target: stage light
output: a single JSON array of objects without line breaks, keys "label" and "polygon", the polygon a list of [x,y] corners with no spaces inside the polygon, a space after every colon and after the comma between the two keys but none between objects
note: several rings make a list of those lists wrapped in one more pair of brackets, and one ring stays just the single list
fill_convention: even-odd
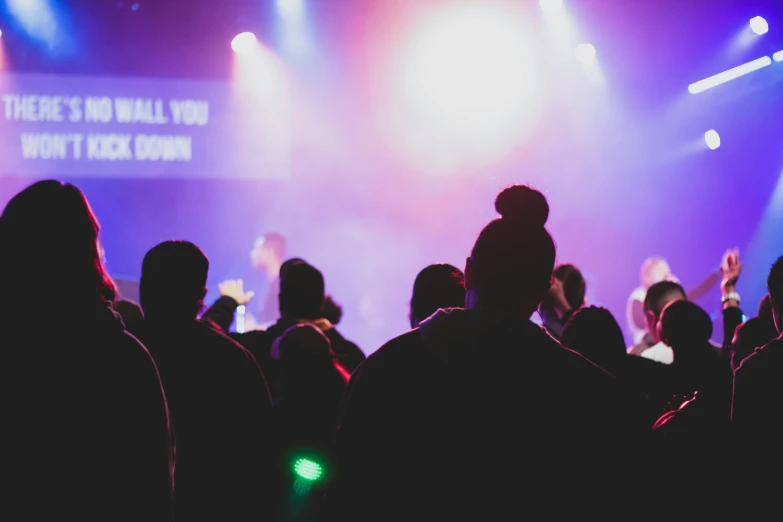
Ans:
[{"label": "stage light", "polygon": [[491,164],[510,153],[529,136],[539,119],[542,92],[536,43],[531,38],[525,11],[515,2],[436,2],[403,32],[378,75],[379,89],[384,99],[378,105],[379,123],[388,134],[391,145],[421,172],[442,175],[466,173]]},{"label": "stage light", "polygon": [[596,56],[596,51],[595,47],[591,44],[584,44],[580,44],[576,47],[575,54],[577,60],[585,64],[591,64],[595,60]]},{"label": "stage light", "polygon": [[318,463],[312,460],[305,458],[298,458],[294,464],[294,471],[298,477],[313,482],[319,480],[323,475],[323,467]]},{"label": "stage light", "polygon": [[773,54],[773,58],[775,62],[779,62],[783,61],[783,50],[782,50]]},{"label": "stage light", "polygon": [[762,35],[768,32],[769,28],[768,23],[764,18],[760,16],[756,16],[750,20],[750,25],[751,29],[754,33],[758,35]]},{"label": "stage light", "polygon": [[688,89],[691,94],[697,94],[716,86],[722,84],[770,65],[772,61],[768,55],[757,59],[712,76],[689,85]]},{"label": "stage light", "polygon": [[539,0],[539,4],[542,10],[546,13],[550,13],[559,11],[563,9],[563,0]]},{"label": "stage light", "polygon": [[705,133],[704,138],[705,142],[710,150],[714,150],[720,147],[721,141],[719,134],[714,130],[710,130]]},{"label": "stage light", "polygon": [[231,47],[234,52],[239,53],[247,53],[253,49],[257,42],[256,38],[254,34],[250,32],[243,32],[234,37],[231,43]]},{"label": "stage light", "polygon": [[278,13],[282,18],[290,20],[297,20],[303,17],[304,11],[304,0],[277,0],[276,5]]},{"label": "stage light", "polygon": [[0,37],[2,37],[2,31],[0,28]]}]

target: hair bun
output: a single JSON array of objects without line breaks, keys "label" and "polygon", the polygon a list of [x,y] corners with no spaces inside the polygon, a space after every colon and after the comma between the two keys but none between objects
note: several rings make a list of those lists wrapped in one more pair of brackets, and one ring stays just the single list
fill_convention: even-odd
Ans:
[{"label": "hair bun", "polygon": [[495,201],[495,209],[501,215],[503,219],[512,220],[531,226],[544,227],[548,218],[549,212],[549,205],[544,195],[540,192],[525,185],[514,185],[506,188],[499,193]]}]

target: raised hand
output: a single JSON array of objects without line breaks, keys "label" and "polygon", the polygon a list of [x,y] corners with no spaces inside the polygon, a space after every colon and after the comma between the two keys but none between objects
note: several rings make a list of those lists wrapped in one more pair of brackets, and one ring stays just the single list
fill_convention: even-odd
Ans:
[{"label": "raised hand", "polygon": [[218,285],[221,296],[229,297],[235,300],[240,306],[245,305],[251,300],[254,295],[253,291],[245,292],[243,286],[243,281],[239,279],[237,280],[230,280],[222,282]]},{"label": "raised hand", "polygon": [[739,251],[736,249],[725,252],[720,268],[722,278],[721,285],[721,289],[724,293],[734,291],[742,270],[742,264],[739,258]]}]

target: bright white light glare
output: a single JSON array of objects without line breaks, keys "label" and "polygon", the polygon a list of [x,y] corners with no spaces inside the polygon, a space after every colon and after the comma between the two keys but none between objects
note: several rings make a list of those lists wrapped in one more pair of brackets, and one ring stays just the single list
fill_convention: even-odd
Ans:
[{"label": "bright white light glare", "polygon": [[379,104],[381,122],[398,152],[419,169],[429,173],[450,174],[488,165],[506,156],[529,135],[538,120],[540,83],[535,57],[536,46],[527,39],[530,33],[524,11],[514,3],[466,2],[442,2],[430,9],[403,32],[388,62],[390,69],[382,71],[381,89],[387,93],[388,99]]},{"label": "bright white light glare", "polygon": [[246,53],[252,50],[255,46],[257,42],[256,38],[254,34],[250,32],[243,32],[234,37],[231,43],[232,50],[236,53]]},{"label": "bright white light glare", "polygon": [[773,58],[775,62],[779,62],[783,61],[783,50],[782,50],[773,54]]},{"label": "bright white light glare", "polygon": [[555,12],[559,11],[563,9],[563,0],[539,0],[539,4],[542,10],[547,13]]},{"label": "bright white light glare", "polygon": [[708,130],[704,136],[705,142],[710,150],[714,150],[720,147],[721,141],[719,134],[714,130]]},{"label": "bright white light glare", "polygon": [[758,35],[762,35],[768,32],[769,28],[768,23],[764,18],[760,16],[756,16],[749,21],[751,29],[754,33]]},{"label": "bright white light glare", "polygon": [[0,28],[0,38],[2,35],[2,31]]},{"label": "bright white light glare", "polygon": [[584,44],[580,44],[576,47],[575,54],[577,60],[585,64],[591,64],[595,60],[596,56],[596,48],[591,44],[582,43]]},{"label": "bright white light glare", "polygon": [[762,57],[717,74],[689,85],[688,89],[691,94],[697,94],[716,86],[722,84],[770,65],[773,61],[767,56]]},{"label": "bright white light glare", "polygon": [[304,14],[304,0],[277,0],[276,5],[278,13],[282,18],[289,20],[296,20],[301,19]]}]

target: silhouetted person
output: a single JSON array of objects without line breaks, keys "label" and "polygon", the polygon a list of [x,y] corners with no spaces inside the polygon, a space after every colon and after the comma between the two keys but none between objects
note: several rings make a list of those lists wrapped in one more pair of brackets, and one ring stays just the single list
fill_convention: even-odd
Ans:
[{"label": "silhouetted person", "polygon": [[660,314],[666,305],[674,301],[687,299],[684,289],[678,283],[671,281],[662,281],[653,285],[647,290],[644,302],[644,310],[647,326],[647,334],[643,340],[628,352],[632,355],[640,356],[666,364],[671,364],[673,360],[673,351],[660,339],[657,326]]},{"label": "silhouetted person", "polygon": [[[646,293],[654,284],[665,281],[680,284],[680,280],[672,271],[667,261],[660,257],[649,257],[643,263],[640,270],[640,279],[641,285],[632,292],[627,301],[626,314],[628,326],[632,333],[634,344],[640,344],[649,335],[644,304],[646,297]],[[695,287],[688,290],[686,295],[688,300],[698,300],[707,294],[720,280],[720,275],[717,271],[709,275]]]},{"label": "silhouetted person", "polygon": [[721,359],[710,341],[713,331],[712,321],[708,314],[696,304],[686,301],[675,301],[666,306],[662,312],[658,326],[659,336],[673,350],[674,360],[670,367],[672,371],[674,403],[690,401],[666,421],[666,431],[671,432],[713,433],[717,430],[726,428],[730,415],[732,375],[728,360]]},{"label": "silhouetted person", "polygon": [[134,302],[126,300],[118,300],[114,307],[115,310],[122,320],[127,329],[131,330],[143,321],[143,313],[140,306]]},{"label": "silhouetted person", "polygon": [[264,378],[255,360],[248,351],[209,325],[196,319],[205,295],[209,261],[197,246],[185,241],[167,241],[156,246],[147,253],[143,261],[140,294],[145,320],[136,332],[155,358],[168,399],[177,440],[177,458],[175,502],[175,517],[180,521],[203,520],[261,520],[269,514],[277,497],[273,487],[277,484],[273,469],[274,458],[270,399]]},{"label": "silhouetted person", "polygon": [[[510,513],[545,513],[552,517],[578,512],[583,517],[626,493],[617,479],[630,479],[616,458],[629,438],[642,437],[632,401],[621,392],[613,377],[571,350],[564,349],[543,330],[529,320],[549,288],[555,259],[555,244],[545,228],[549,207],[543,195],[525,186],[513,186],[501,192],[494,205],[502,217],[489,223],[478,237],[466,265],[467,309],[442,310],[420,324],[418,328],[388,342],[351,375],[337,436],[339,478],[331,497],[334,520],[494,520],[508,517]],[[602,480],[599,488],[591,477],[599,468]]]},{"label": "silhouetted person", "polygon": [[606,370],[631,389],[636,390],[647,397],[645,414],[651,426],[666,409],[671,397],[671,373],[668,366],[645,358],[634,356],[627,354],[622,330],[612,314],[607,309],[592,306],[582,308],[573,313],[563,329],[561,345],[577,352]]},{"label": "silhouetted person", "polygon": [[[4,520],[158,521],[171,520],[174,463],[166,402],[155,364],[146,349],[126,331],[111,306],[117,291],[103,264],[99,239],[99,225],[82,193],[73,185],[45,180],[29,187],[11,199],[0,218],[0,323],[2,327],[2,455],[0,469],[4,481],[0,509]],[[64,299],[57,313],[41,325],[37,311],[46,295]]]},{"label": "silhouetted person", "polygon": [[280,289],[280,280],[282,266],[286,257],[286,238],[279,233],[268,233],[256,239],[250,255],[253,268],[266,274],[268,284],[265,296],[262,300],[262,304],[258,312],[257,321],[260,325],[266,325],[275,321],[278,316],[278,296]]},{"label": "silhouetted person", "polygon": [[[302,513],[316,514],[319,503],[319,493],[311,491],[306,497],[297,493],[296,481],[298,477],[292,470],[292,464],[301,457],[319,463],[324,469],[333,470],[333,443],[340,403],[349,374],[337,364],[328,338],[316,326],[304,324],[291,327],[276,340],[272,348],[281,363],[283,376],[281,395],[274,407],[274,415],[282,449],[284,480],[294,494],[288,496],[287,520],[303,520]],[[316,485],[321,493],[323,482]]]},{"label": "silhouetted person", "polygon": [[[364,354],[355,344],[343,337],[330,321],[324,318],[325,284],[323,276],[318,269],[301,260],[288,260],[281,268],[281,276],[279,302],[280,318],[277,322],[265,331],[252,331],[230,336],[252,352],[261,366],[268,381],[274,401],[279,397],[283,375],[279,360],[271,352],[272,343],[289,328],[298,324],[311,324],[320,329],[330,341],[337,360],[342,367],[351,372],[365,359]],[[233,320],[233,314],[236,307],[236,300],[221,297],[203,316],[225,331]]]},{"label": "silhouetted person", "polygon": [[739,367],[740,363],[757,348],[765,345],[778,336],[774,321],[771,299],[767,294],[760,302],[756,316],[739,325],[735,330],[731,348],[731,362],[733,370]]},{"label": "silhouetted person", "polygon": [[426,267],[418,274],[415,280],[410,305],[410,323],[412,328],[417,328],[421,321],[431,316],[440,309],[457,308],[464,308],[466,293],[464,285],[464,275],[460,269],[448,264],[434,264]]},{"label": "silhouetted person", "polygon": [[585,304],[586,283],[580,271],[572,264],[561,264],[554,269],[553,276],[553,282],[548,293],[544,298],[539,309],[544,328],[556,339],[561,339],[563,327],[573,313]]},{"label": "silhouetted person", "polygon": [[[775,479],[783,462],[783,384],[783,334],[766,345],[758,348],[742,362],[735,372],[732,414],[732,424],[742,450],[741,461],[747,466],[740,470],[745,478],[743,485],[747,494],[754,496],[753,504],[761,500],[766,505],[777,508],[779,481]],[[771,268],[767,283],[773,310],[773,317],[779,334],[783,329],[783,257],[779,257]]]}]

